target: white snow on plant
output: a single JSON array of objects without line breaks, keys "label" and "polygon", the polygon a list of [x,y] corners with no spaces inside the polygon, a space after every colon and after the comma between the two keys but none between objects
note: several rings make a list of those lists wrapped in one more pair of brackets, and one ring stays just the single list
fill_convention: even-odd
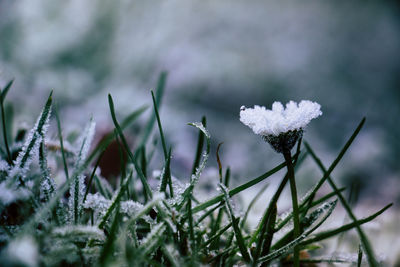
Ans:
[{"label": "white snow on plant", "polygon": [[302,129],[313,119],[318,117],[323,114],[320,109],[321,107],[318,103],[307,100],[303,100],[298,104],[292,100],[286,104],[286,108],[279,102],[274,102],[271,110],[265,108],[265,107],[256,105],[252,108],[241,107],[240,116],[240,121],[252,129],[254,133],[264,136],[271,135],[276,136],[291,131]]},{"label": "white snow on plant", "polygon": [[22,188],[17,188],[16,189],[14,185],[8,185],[8,183],[7,182],[4,182],[0,183],[0,204],[5,205],[7,205],[17,200],[24,200],[31,196],[31,194],[29,190]]},{"label": "white snow on plant", "polygon": [[9,259],[12,263],[19,264],[26,266],[38,266],[38,247],[34,239],[28,236],[24,236],[24,237],[13,240],[8,246],[6,250],[6,254]]},{"label": "white snow on plant", "polygon": [[4,160],[0,160],[0,171],[6,172],[8,171],[10,167],[8,163]]}]

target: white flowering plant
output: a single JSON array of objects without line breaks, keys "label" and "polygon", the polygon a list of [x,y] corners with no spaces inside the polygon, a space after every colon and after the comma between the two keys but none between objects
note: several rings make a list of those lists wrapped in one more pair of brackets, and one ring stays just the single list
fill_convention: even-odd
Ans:
[{"label": "white flowering plant", "polygon": [[[304,265],[325,262],[329,263],[342,262],[361,264],[364,260],[371,266],[378,266],[380,259],[376,257],[370,242],[361,225],[374,219],[388,209],[390,205],[363,219],[358,219],[342,194],[343,189],[338,186],[332,178],[331,174],[363,126],[363,119],[330,166],[326,168],[308,143],[302,141],[303,132],[308,123],[322,114],[320,105],[312,101],[290,102],[285,107],[278,102],[273,103],[272,110],[257,106],[252,109],[241,108],[240,120],[266,141],[278,152],[284,155],[285,161],[255,178],[235,187],[230,186],[230,168],[224,168],[217,153],[219,171],[214,180],[220,192],[206,201],[198,201],[196,193],[197,185],[207,164],[213,146],[210,134],[206,128],[206,120],[189,124],[199,131],[198,143],[191,172],[186,180],[175,178],[171,169],[172,151],[163,132],[159,110],[160,101],[163,94],[166,76],[164,72],[160,77],[155,96],[152,92],[153,111],[135,147],[130,146],[126,136],[127,129],[147,108],[139,108],[120,122],[116,116],[113,99],[109,94],[111,116],[115,129],[104,136],[97,145],[92,145],[97,128],[94,119],[90,121],[78,138],[64,137],[57,110],[53,108],[53,97],[51,92],[36,123],[29,132],[21,128],[14,136],[10,116],[6,115],[5,98],[13,82],[2,88],[0,95],[3,145],[0,150],[0,262],[7,266],[229,266]],[[232,200],[245,191],[259,184],[286,167],[286,172],[279,186],[267,203],[264,213],[259,215],[259,224],[254,228],[250,227],[247,219],[250,210],[265,188],[261,189],[248,206],[242,206],[244,216],[232,207]],[[354,251],[356,258],[325,257],[317,244],[356,228],[359,237],[360,249]],[[295,172],[307,157],[311,158],[323,172],[314,187],[298,201],[295,178]],[[352,221],[337,227],[322,231],[318,228],[333,214],[339,199]],[[161,169],[152,177],[149,163],[157,151],[156,143],[150,141],[156,123],[161,142],[163,161],[158,164]],[[288,181],[291,189],[293,209],[283,213],[278,210],[277,203]],[[50,140],[48,131],[51,114],[55,114],[58,136],[58,140]],[[103,163],[104,161],[119,170],[112,178],[103,176]],[[110,146],[117,146],[119,162],[115,163],[107,156]],[[333,191],[322,195],[319,190],[327,182]]]}]

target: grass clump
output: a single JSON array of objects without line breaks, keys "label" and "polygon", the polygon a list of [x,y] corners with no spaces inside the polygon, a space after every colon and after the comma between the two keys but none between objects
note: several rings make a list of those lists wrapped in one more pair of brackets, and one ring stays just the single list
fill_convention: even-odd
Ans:
[{"label": "grass clump", "polygon": [[[291,141],[291,148],[282,150],[286,161],[259,176],[233,188],[229,187],[230,169],[224,170],[217,154],[219,170],[219,194],[204,202],[199,202],[193,193],[207,164],[211,149],[211,134],[207,131],[205,118],[200,122],[190,123],[199,133],[192,171],[185,184],[172,176],[171,163],[172,150],[164,136],[159,110],[166,79],[166,73],[162,73],[156,90],[152,96],[154,112],[143,129],[140,141],[134,148],[130,147],[123,131],[138,118],[146,108],[140,108],[121,121],[116,117],[112,95],[108,97],[111,116],[115,129],[104,137],[96,147],[91,148],[95,129],[95,121],[91,120],[77,140],[68,145],[62,134],[62,127],[56,110],[55,114],[59,139],[57,144],[50,144],[47,138],[47,131],[53,105],[53,97],[51,92],[35,125],[25,137],[12,138],[11,121],[6,120],[4,102],[12,81],[1,92],[1,105],[4,146],[0,150],[0,261],[11,266],[196,266],[204,265],[219,266],[247,265],[256,266],[344,262],[351,262],[360,265],[364,258],[372,266],[378,266],[371,244],[362,229],[361,225],[374,219],[386,210],[390,205],[364,219],[357,219],[342,193],[346,189],[338,187],[330,175],[361,129],[365,120],[361,122],[331,165],[326,169],[308,142],[302,147],[301,137]],[[258,184],[284,168],[288,170],[267,206],[258,226],[251,230],[246,220],[252,206],[264,191],[264,186],[245,210],[244,216],[235,213],[230,200],[236,195]],[[354,228],[360,236],[360,249],[354,251],[355,259],[326,257],[314,253],[321,242]],[[298,201],[294,174],[308,155],[322,171],[322,176],[308,194]],[[120,173],[116,183],[111,183],[96,170],[105,151],[112,142],[117,143],[121,160]],[[157,122],[164,157],[157,187],[149,174],[149,163],[154,153],[148,141]],[[353,221],[334,229],[320,231],[319,227],[331,216],[339,201]],[[278,213],[277,203],[283,190],[290,180],[294,210],[282,215]],[[316,199],[317,193],[327,180],[333,191]],[[59,165],[50,169],[48,165],[48,158],[54,159]],[[293,155],[289,152],[295,143],[297,147]],[[271,135],[268,140],[276,140]]]}]

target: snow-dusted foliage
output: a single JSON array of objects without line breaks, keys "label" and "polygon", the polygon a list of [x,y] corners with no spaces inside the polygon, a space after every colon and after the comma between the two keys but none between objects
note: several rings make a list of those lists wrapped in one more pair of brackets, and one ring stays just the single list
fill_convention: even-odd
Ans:
[{"label": "snow-dusted foliage", "polygon": [[20,188],[14,185],[10,185],[6,182],[2,182],[1,184],[0,182],[0,201],[2,205],[7,205],[18,200],[25,200],[31,196],[31,192],[28,189],[24,188]]},{"label": "snow-dusted foliage", "polygon": [[34,267],[39,266],[39,251],[37,242],[30,236],[23,236],[13,240],[7,247],[3,253],[5,256],[5,262],[2,262],[3,266],[23,266]]},{"label": "snow-dusted foliage", "polygon": [[[173,177],[170,163],[171,157],[167,158],[162,171],[153,171],[153,175],[146,175],[152,171],[150,162],[153,152],[146,154],[146,144],[139,145],[133,152],[125,141],[124,130],[141,111],[136,111],[119,125],[112,105],[110,104],[113,121],[116,125],[119,138],[123,140],[120,152],[128,152],[130,162],[123,166],[124,172],[118,177],[101,177],[99,154],[108,156],[107,142],[112,142],[116,135],[109,134],[106,142],[101,143],[89,153],[95,130],[94,120],[89,122],[77,140],[71,137],[71,145],[64,150],[54,141],[49,143],[46,134],[51,105],[51,96],[37,122],[26,138],[18,138],[18,142],[9,142],[13,152],[18,152],[16,160],[12,161],[10,156],[0,149],[0,265],[9,266],[212,266],[243,266],[264,264],[293,265],[291,256],[298,246],[305,250],[315,243],[370,221],[383,212],[388,206],[367,218],[353,221],[342,227],[318,233],[317,229],[333,212],[338,200],[331,200],[336,194],[343,204],[343,198],[337,189],[322,199],[314,199],[324,177],[300,202],[298,209],[301,216],[294,217],[296,209],[290,210],[283,217],[278,214],[277,202],[271,202],[273,209],[267,209],[257,229],[251,229],[245,219],[236,195],[257,184],[282,169],[280,165],[256,178],[234,188],[229,186],[230,171],[226,170],[224,180],[222,176],[224,166],[218,161],[220,170],[209,174],[209,179],[205,170],[211,148],[210,135],[203,123],[192,123],[200,135],[192,171],[187,177]],[[292,144],[302,133],[302,129],[311,119],[320,115],[319,104],[303,101],[298,105],[291,101],[285,108],[279,103],[274,103],[272,111],[279,126],[274,127],[264,138],[273,145]],[[196,194],[201,180],[220,182],[216,196],[205,188],[203,194],[210,198],[204,201]],[[295,218],[301,218],[301,233],[294,235]],[[338,262],[344,260],[336,258],[314,258],[324,262]],[[150,134],[154,121],[152,117],[145,129]],[[372,254],[365,249],[369,261]],[[57,117],[58,126],[61,134],[61,125]],[[25,139],[24,145],[17,143]],[[73,169],[68,176],[68,168]],[[367,244],[364,236],[362,242]]]},{"label": "snow-dusted foliage", "polygon": [[[77,224],[79,220],[80,215],[82,211],[82,206],[84,195],[86,190],[85,181],[85,174],[80,174],[75,176],[75,178],[70,187],[70,196],[68,204],[69,206],[69,210],[70,222]],[[78,171],[81,167],[88,154],[92,141],[94,136],[96,123],[92,119],[85,128],[82,134],[79,139],[80,148],[75,162],[75,171]]]},{"label": "snow-dusted foliage", "polygon": [[39,151],[39,147],[44,138],[48,128],[48,123],[50,118],[51,112],[51,95],[46,105],[38,119],[35,125],[30,131],[23,146],[21,151],[18,155],[17,159],[14,161],[13,166],[9,173],[9,178],[12,179],[17,177],[23,181],[31,163],[33,159],[37,157]]},{"label": "snow-dusted foliage", "polygon": [[264,136],[271,135],[277,136],[285,132],[303,129],[312,119],[319,117],[322,113],[320,109],[321,107],[318,103],[307,100],[303,100],[298,104],[292,100],[286,104],[286,108],[279,102],[274,102],[271,110],[265,108],[265,107],[256,105],[252,108],[241,107],[240,116],[240,121],[252,129],[254,133]]}]

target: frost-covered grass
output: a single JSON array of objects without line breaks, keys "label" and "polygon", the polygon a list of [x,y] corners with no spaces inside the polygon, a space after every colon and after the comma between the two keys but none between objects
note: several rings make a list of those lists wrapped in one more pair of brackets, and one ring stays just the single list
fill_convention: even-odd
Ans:
[{"label": "frost-covered grass", "polygon": [[[361,225],[374,219],[391,206],[387,206],[365,218],[357,218],[342,193],[345,189],[338,186],[332,178],[331,174],[360,131],[364,123],[364,118],[330,165],[325,167],[312,148],[310,144],[299,139],[293,153],[286,153],[284,162],[255,178],[249,178],[245,183],[235,187],[230,186],[230,169],[224,168],[218,158],[219,171],[218,184],[219,194],[201,203],[196,196],[196,187],[206,166],[211,150],[211,134],[207,131],[205,118],[200,122],[189,123],[199,134],[192,171],[187,178],[176,179],[172,174],[171,165],[172,150],[164,136],[158,107],[162,98],[166,75],[162,74],[155,92],[152,96],[154,112],[142,129],[139,141],[131,148],[123,133],[143,112],[145,108],[136,109],[122,121],[115,114],[113,98],[109,95],[110,114],[115,127],[97,146],[91,145],[95,132],[95,121],[91,120],[78,138],[64,138],[57,110],[53,113],[57,121],[59,140],[50,140],[47,131],[53,108],[53,97],[51,93],[36,123],[26,135],[22,130],[13,136],[11,117],[5,114],[4,101],[12,82],[0,92],[4,146],[0,150],[0,200],[1,224],[0,233],[1,263],[12,266],[100,265],[105,266],[198,266],[202,265],[223,266],[243,265],[264,266],[272,264],[283,265],[329,262],[362,264],[363,260],[371,266],[378,266],[380,260],[375,257],[373,248]],[[253,201],[240,212],[232,200],[236,195],[246,193],[246,189],[256,186],[284,168],[288,170],[277,189],[265,206],[265,212],[260,216],[258,226],[254,228],[249,227],[247,220]],[[295,191],[294,174],[308,156],[322,172],[322,176],[306,195],[297,200],[296,194],[292,194],[294,209],[283,214],[278,213],[277,203],[289,180],[291,189]],[[349,251],[354,257],[322,255],[320,244],[351,229],[356,229],[359,237],[360,250]],[[119,176],[112,182],[101,175],[98,169],[100,161],[110,143],[118,144],[121,163]],[[319,229],[329,217],[333,217],[336,205],[343,205],[351,221],[339,227],[323,231]],[[149,140],[152,134],[159,136],[164,160],[158,164],[162,170],[153,170],[156,175],[151,175],[150,164],[157,150]],[[333,190],[325,195],[320,195],[319,190],[326,182]],[[262,187],[254,200],[258,198],[266,187]],[[251,158],[261,155],[246,155]],[[158,126],[158,133],[152,130]]]}]

